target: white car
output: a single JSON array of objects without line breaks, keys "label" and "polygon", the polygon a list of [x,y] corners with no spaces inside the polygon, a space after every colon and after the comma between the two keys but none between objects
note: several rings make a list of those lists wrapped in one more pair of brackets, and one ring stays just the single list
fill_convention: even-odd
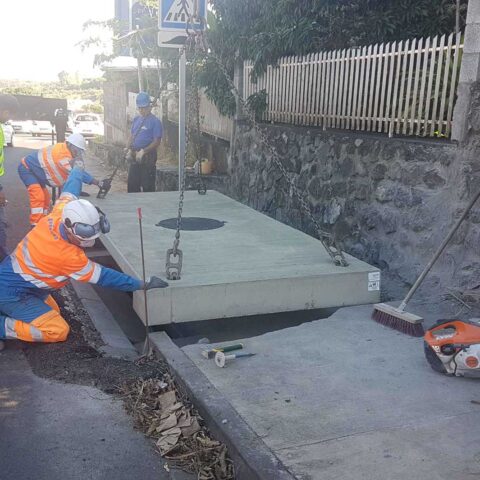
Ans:
[{"label": "white car", "polygon": [[50,121],[37,121],[33,120],[30,127],[30,132],[32,136],[51,135],[54,130],[54,125],[53,127]]},{"label": "white car", "polygon": [[10,122],[7,121],[5,124],[0,125],[0,126],[3,130],[4,136],[4,146],[8,146],[13,147],[14,137],[15,132]]},{"label": "white car", "polygon": [[79,114],[74,118],[73,133],[80,133],[85,137],[98,135],[103,137],[104,133],[104,125],[102,120],[100,116],[96,114],[86,113]]},{"label": "white car", "polygon": [[16,134],[17,133],[30,133],[31,129],[31,126],[32,122],[30,121],[23,121],[13,120],[10,122]]}]

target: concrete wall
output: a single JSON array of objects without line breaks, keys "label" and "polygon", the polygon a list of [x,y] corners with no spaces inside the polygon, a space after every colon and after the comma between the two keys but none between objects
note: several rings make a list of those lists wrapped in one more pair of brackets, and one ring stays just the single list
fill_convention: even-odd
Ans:
[{"label": "concrete wall", "polygon": [[452,138],[460,142],[464,142],[467,136],[470,127],[467,114],[470,107],[471,99],[471,88],[480,78],[480,0],[469,0],[464,40],[464,48],[460,73],[459,84],[457,88],[457,98],[454,113],[453,121]]},{"label": "concrete wall", "polygon": [[128,134],[127,116],[128,96],[128,92],[135,88],[136,75],[129,72],[122,72],[121,74],[113,73],[107,73],[107,80],[104,85],[104,112],[105,134],[105,142],[111,144],[125,144]]},{"label": "concrete wall", "polygon": [[[315,216],[344,243],[346,251],[384,270],[386,296],[398,297],[414,280],[476,189],[480,187],[480,160],[478,156],[480,140],[480,89],[477,83],[470,91],[472,100],[468,118],[471,128],[465,144],[461,146],[446,142],[388,138],[384,136],[357,134],[353,132],[325,132],[312,129],[277,126],[266,126],[271,141],[281,155],[290,177],[312,207]],[[246,123],[237,123],[236,148],[232,155],[232,168],[228,191],[231,196],[281,221],[308,232],[312,231],[311,226],[299,207],[299,203],[291,197],[288,184],[274,166],[269,155],[259,142],[258,137]],[[477,208],[453,240],[451,245],[429,277],[426,288],[438,292],[446,287],[470,288],[480,284],[480,208]]]}]

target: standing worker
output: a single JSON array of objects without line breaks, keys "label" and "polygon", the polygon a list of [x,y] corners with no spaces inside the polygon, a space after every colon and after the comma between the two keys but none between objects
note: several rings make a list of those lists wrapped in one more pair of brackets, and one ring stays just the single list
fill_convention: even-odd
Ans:
[{"label": "standing worker", "polygon": [[59,307],[51,296],[52,292],[65,286],[69,279],[73,279],[123,291],[131,291],[167,287],[169,284],[157,277],[152,277],[144,284],[141,280],[95,263],[88,259],[83,248],[93,246],[97,238],[103,233],[108,233],[110,226],[105,214],[89,202],[78,198],[82,186],[83,170],[76,162],[65,184],[61,195],[50,214],[41,220],[18,245],[14,252],[0,263],[0,351],[4,346],[3,339],[17,339],[29,342],[60,342],[66,340],[69,332],[69,326],[60,314]]},{"label": "standing worker", "polygon": [[68,119],[68,111],[62,108],[55,110],[54,126],[55,124],[56,139],[57,143],[61,143],[65,142],[66,134]]},{"label": "standing worker", "polygon": [[[7,203],[6,197],[1,184],[0,185],[0,263],[7,254],[6,240],[7,236],[6,233],[7,223],[6,225],[5,207]],[[19,110],[19,104],[16,98],[12,95],[0,94],[0,124],[4,123],[17,111]],[[4,165],[4,135],[2,127],[0,126],[0,177],[5,174]]]},{"label": "standing worker", "polygon": [[161,122],[156,116],[151,113],[152,108],[151,105],[150,96],[144,92],[140,92],[136,98],[136,105],[139,111],[140,115],[136,116],[133,121],[130,135],[127,142],[127,157],[130,161],[130,165],[128,175],[127,189],[128,193],[142,192],[153,192],[156,188],[156,173],[157,149],[160,144],[163,133],[163,127]]},{"label": "standing worker", "polygon": [[[66,143],[58,143],[52,146],[47,147],[22,159],[18,169],[19,176],[27,188],[30,202],[30,223],[33,228],[49,211],[51,198],[47,186],[61,188],[65,182],[72,168],[72,162],[83,158],[83,154],[86,149],[86,142],[84,138],[81,134],[76,133],[71,135],[67,138]],[[83,182],[87,184],[93,184],[101,187],[105,181],[99,181],[94,178],[87,172],[83,172]]]}]

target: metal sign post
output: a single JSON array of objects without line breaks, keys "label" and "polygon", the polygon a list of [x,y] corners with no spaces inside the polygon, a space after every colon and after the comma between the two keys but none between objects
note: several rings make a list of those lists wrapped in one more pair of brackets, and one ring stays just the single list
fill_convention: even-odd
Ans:
[{"label": "metal sign post", "polygon": [[[207,0],[159,0],[159,22],[158,45],[161,47],[180,48],[184,45],[187,34],[187,30],[194,31],[202,31],[206,28],[205,21],[207,14]],[[179,134],[179,166],[178,170],[179,176],[178,189],[181,190],[181,184],[184,172],[183,160],[185,155],[186,139],[186,52],[184,51],[179,60]]]},{"label": "metal sign post", "polygon": [[178,189],[180,192],[184,171],[184,162],[183,160],[185,155],[186,141],[186,52],[185,49],[179,59],[179,104],[178,108],[179,114],[179,142],[178,146],[179,150],[178,179]]}]

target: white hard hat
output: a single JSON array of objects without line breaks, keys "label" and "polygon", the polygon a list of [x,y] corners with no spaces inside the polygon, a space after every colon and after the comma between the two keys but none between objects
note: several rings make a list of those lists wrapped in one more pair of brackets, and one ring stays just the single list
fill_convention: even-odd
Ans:
[{"label": "white hard hat", "polygon": [[99,237],[102,232],[102,228],[100,214],[96,207],[87,200],[80,199],[69,202],[64,208],[62,214],[62,221],[67,229],[76,237],[82,240],[93,240]]},{"label": "white hard hat", "polygon": [[78,133],[72,133],[65,141],[75,146],[80,149],[85,151],[87,147],[85,139],[82,134]]}]

